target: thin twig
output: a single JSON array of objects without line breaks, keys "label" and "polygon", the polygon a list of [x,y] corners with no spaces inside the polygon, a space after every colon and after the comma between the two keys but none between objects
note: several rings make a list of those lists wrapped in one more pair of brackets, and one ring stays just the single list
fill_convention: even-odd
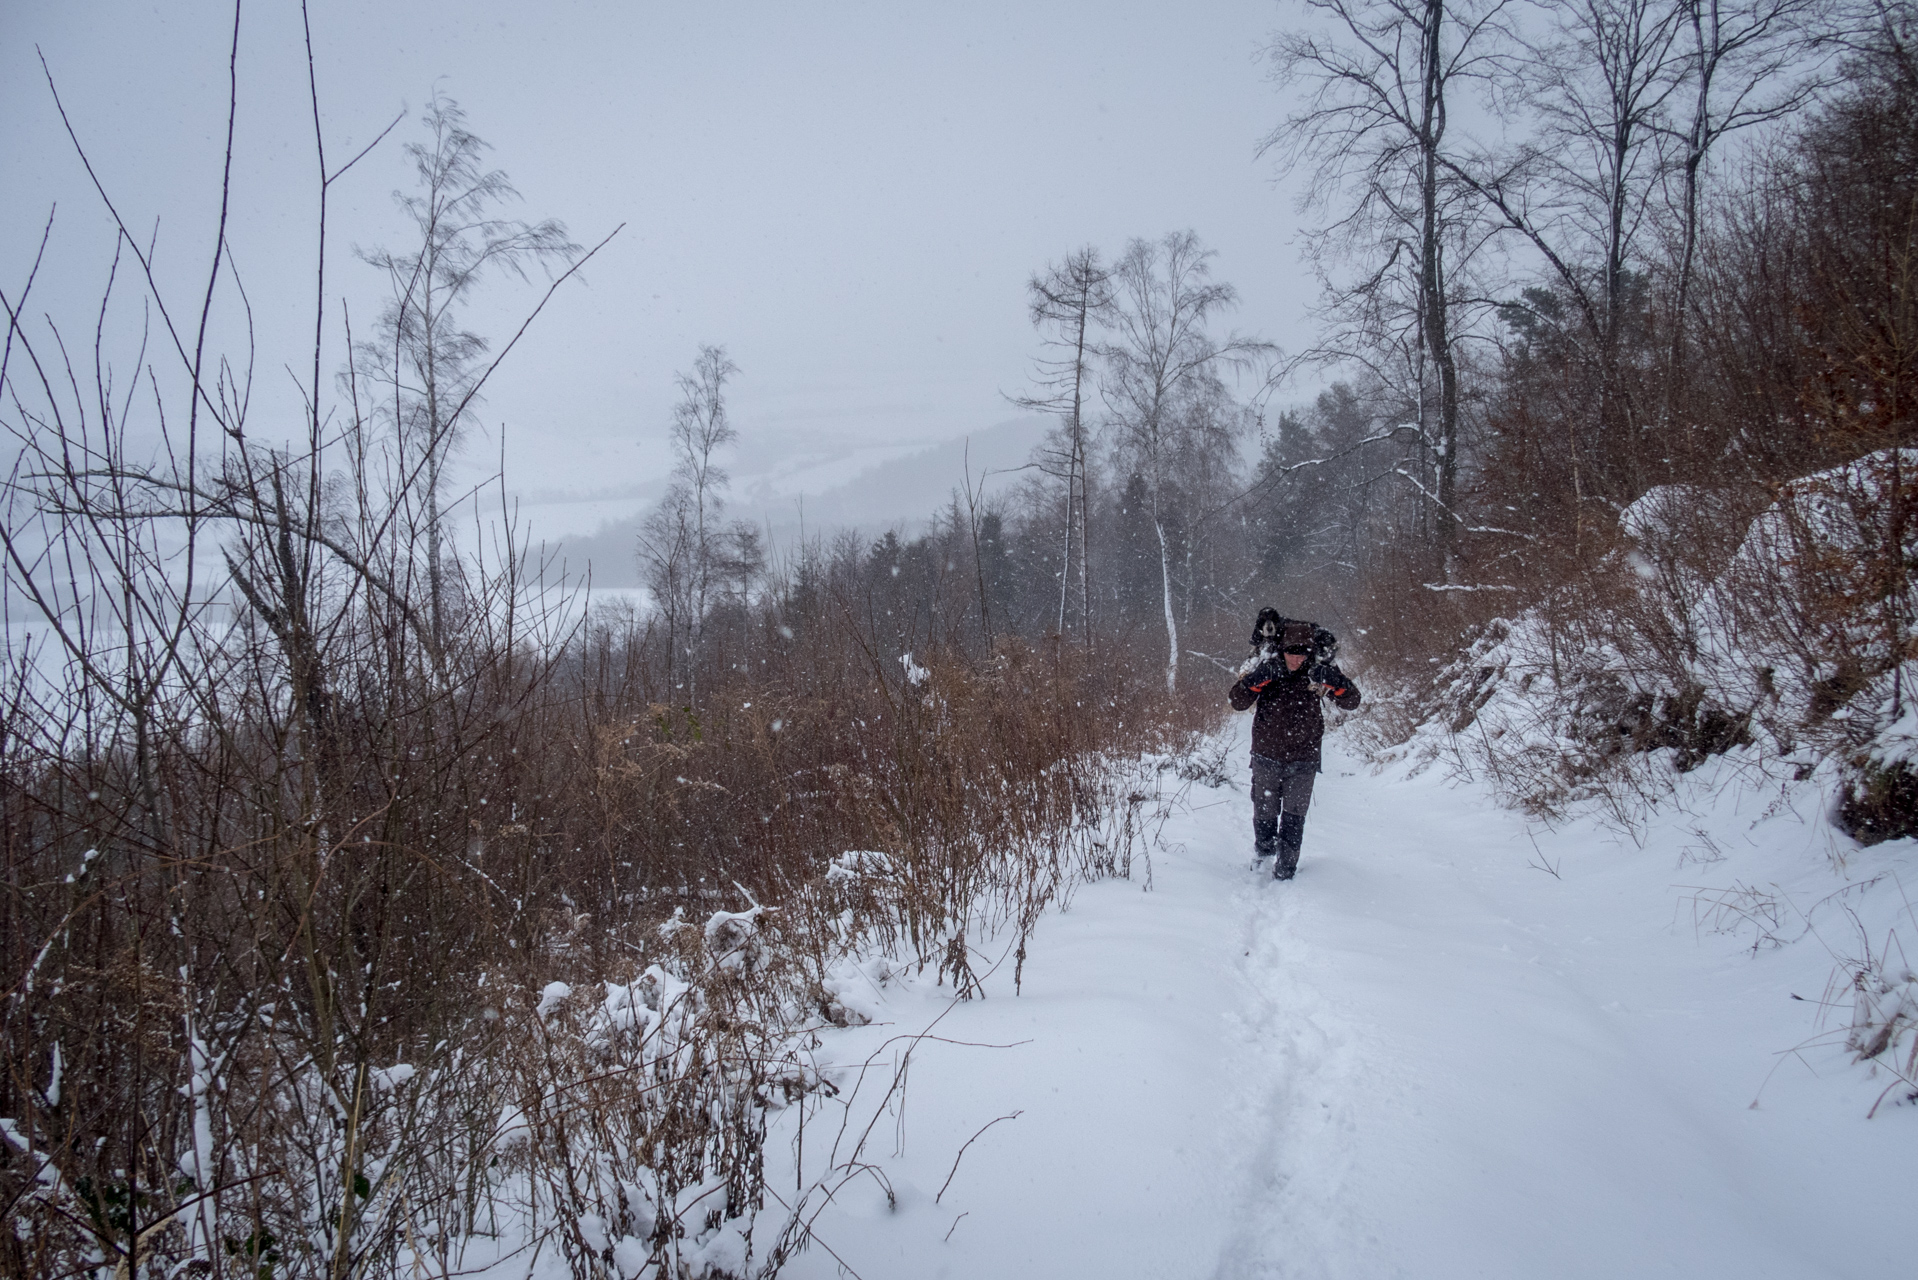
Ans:
[{"label": "thin twig", "polygon": [[963,1144],[956,1156],[952,1167],[939,1192],[935,1197],[935,1205],[940,1203],[945,1190],[949,1188],[951,1182],[967,1149],[990,1128],[1002,1121],[1017,1119],[1024,1113],[1022,1109],[1009,1114],[998,1117],[983,1126]]}]

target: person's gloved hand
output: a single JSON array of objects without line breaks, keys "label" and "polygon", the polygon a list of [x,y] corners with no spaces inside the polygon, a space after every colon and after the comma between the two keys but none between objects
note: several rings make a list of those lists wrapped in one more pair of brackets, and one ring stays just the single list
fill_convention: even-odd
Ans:
[{"label": "person's gloved hand", "polygon": [[1248,687],[1255,693],[1261,691],[1274,680],[1285,674],[1286,668],[1283,656],[1276,655],[1263,660],[1248,677]]},{"label": "person's gloved hand", "polygon": [[1346,688],[1342,674],[1328,664],[1321,663],[1315,665],[1308,674],[1309,681],[1320,688],[1325,694],[1336,697],[1344,695]]}]

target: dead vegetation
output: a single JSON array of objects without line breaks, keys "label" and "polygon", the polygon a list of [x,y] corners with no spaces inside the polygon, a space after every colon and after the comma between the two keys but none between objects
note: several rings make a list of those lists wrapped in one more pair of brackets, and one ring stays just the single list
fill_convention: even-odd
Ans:
[{"label": "dead vegetation", "polygon": [[[585,260],[559,226],[437,214],[431,182],[415,202],[424,247],[377,257],[395,291],[372,340],[349,344],[320,295],[295,438],[270,444],[247,418],[252,369],[214,354],[219,333],[248,311],[223,243],[191,304],[176,308],[149,270],[150,246],[126,230],[85,352],[12,293],[0,386],[16,454],[0,515],[7,656],[0,697],[0,1270],[11,1276],[379,1277],[562,1257],[580,1278],[770,1276],[809,1239],[803,1205],[767,1187],[767,1114],[831,1095],[807,1057],[815,1030],[865,1019],[848,965],[912,967],[964,997],[980,991],[973,943],[1002,938],[1022,977],[1026,936],[1076,882],[1130,872],[1151,843],[1159,790],[1142,753],[1178,753],[1208,724],[1137,665],[1123,628],[1023,637],[994,599],[978,513],[914,543],[852,538],[737,559],[695,592],[698,617],[584,606],[529,555],[517,529],[449,493],[442,474],[473,399],[503,357],[460,326],[439,270],[553,259],[555,289]],[[421,175],[456,172],[480,146],[436,97]],[[864,1176],[856,1140],[829,1177]],[[511,192],[497,173],[472,191]]]}]

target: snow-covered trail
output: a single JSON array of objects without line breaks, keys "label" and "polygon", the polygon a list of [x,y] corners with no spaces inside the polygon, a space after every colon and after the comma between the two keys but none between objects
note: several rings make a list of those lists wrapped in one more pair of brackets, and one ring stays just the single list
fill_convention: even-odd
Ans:
[{"label": "snow-covered trail", "polygon": [[[1679,893],[1658,884],[1685,878],[1671,858],[1575,830],[1536,848],[1518,816],[1491,807],[1481,791],[1448,788],[1435,775],[1383,785],[1362,773],[1335,772],[1314,810],[1316,855],[1292,892],[1260,894],[1250,916],[1251,975],[1271,1004],[1262,1034],[1277,1071],[1260,1125],[1268,1140],[1219,1270],[1228,1276],[1854,1276],[1897,1273],[1911,1262],[1912,1239],[1894,1227],[1918,1181],[1918,1131],[1908,1114],[1867,1122],[1858,1092],[1821,1081],[1798,1059],[1767,1081],[1775,1057],[1810,1030],[1791,1007],[1785,968],[1722,933],[1698,933]],[[1812,946],[1805,978],[1818,996],[1830,956]],[[1824,859],[1809,849],[1798,856],[1820,870]]]},{"label": "snow-covered trail", "polygon": [[[1807,1003],[1821,994],[1833,957],[1816,938],[1752,956],[1751,936],[1698,930],[1682,883],[1728,884],[1724,868],[1682,867],[1655,829],[1642,850],[1589,825],[1536,834],[1479,788],[1365,769],[1332,750],[1311,813],[1299,879],[1284,886],[1251,875],[1243,742],[1234,742],[1232,788],[1194,791],[1192,808],[1168,827],[1147,894],[1136,881],[1090,885],[1039,930],[1017,1000],[1005,970],[989,981],[990,998],[953,1006],[914,1055],[906,1101],[870,1149],[887,1167],[898,1207],[890,1208],[875,1179],[848,1187],[816,1223],[820,1238],[859,1276],[1274,1277],[1793,1277],[1901,1274],[1910,1266],[1909,1191],[1918,1184],[1918,1114],[1908,1107],[1863,1118],[1879,1087],[1829,1044],[1778,1059],[1814,1032]],[[1765,824],[1742,869],[1772,876],[1784,904],[1837,887],[1824,857],[1827,827],[1790,818]],[[922,985],[890,994],[894,1025],[850,1032],[834,1054],[843,1063],[939,1016],[945,994]],[[1689,814],[1698,829],[1747,831],[1749,814]],[[838,1275],[834,1257],[814,1248],[787,1274]],[[1018,1112],[981,1133],[952,1173],[953,1154],[988,1121]],[[1909,870],[1908,846],[1881,856]]]}]

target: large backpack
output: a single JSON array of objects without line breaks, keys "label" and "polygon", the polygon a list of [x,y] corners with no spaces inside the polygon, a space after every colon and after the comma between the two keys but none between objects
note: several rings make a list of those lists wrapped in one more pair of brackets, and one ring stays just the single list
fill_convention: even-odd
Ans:
[{"label": "large backpack", "polygon": [[1281,636],[1288,624],[1302,624],[1311,627],[1312,652],[1307,665],[1314,666],[1335,662],[1339,644],[1337,637],[1331,632],[1315,623],[1300,619],[1288,619],[1270,607],[1261,610],[1256,620],[1250,642],[1256,658],[1262,656],[1261,651],[1267,644],[1261,632],[1267,619],[1277,622]]}]

